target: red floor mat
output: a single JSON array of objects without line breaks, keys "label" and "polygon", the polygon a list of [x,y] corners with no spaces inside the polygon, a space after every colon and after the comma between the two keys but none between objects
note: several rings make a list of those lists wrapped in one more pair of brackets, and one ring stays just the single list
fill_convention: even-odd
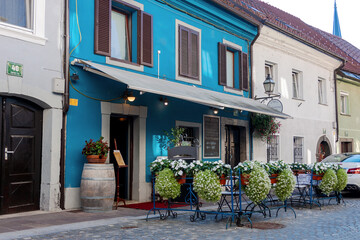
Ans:
[{"label": "red floor mat", "polygon": [[[142,203],[132,204],[127,204],[126,206],[122,205],[118,207],[121,207],[132,208],[146,210],[151,210],[153,207],[153,202],[146,202]],[[165,202],[156,202],[156,208],[167,208],[167,203]],[[171,204],[171,208],[174,208],[188,206],[187,204]]]}]

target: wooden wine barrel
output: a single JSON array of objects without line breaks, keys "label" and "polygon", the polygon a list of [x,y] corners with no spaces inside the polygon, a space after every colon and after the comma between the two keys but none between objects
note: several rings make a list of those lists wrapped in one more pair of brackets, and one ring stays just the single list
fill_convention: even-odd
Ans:
[{"label": "wooden wine barrel", "polygon": [[114,199],[116,187],[114,169],[113,164],[84,164],[81,181],[80,193],[82,209],[86,212],[100,212],[111,211],[113,206]]}]

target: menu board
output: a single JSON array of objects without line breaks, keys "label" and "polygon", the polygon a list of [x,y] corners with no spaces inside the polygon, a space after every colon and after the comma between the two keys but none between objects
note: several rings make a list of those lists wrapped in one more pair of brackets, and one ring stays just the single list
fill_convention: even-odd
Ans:
[{"label": "menu board", "polygon": [[220,119],[219,117],[209,116],[204,116],[204,127],[203,125],[204,131],[204,158],[209,157],[207,158],[216,157],[220,157],[220,146],[219,142],[220,138],[220,127],[219,122],[220,124]]}]

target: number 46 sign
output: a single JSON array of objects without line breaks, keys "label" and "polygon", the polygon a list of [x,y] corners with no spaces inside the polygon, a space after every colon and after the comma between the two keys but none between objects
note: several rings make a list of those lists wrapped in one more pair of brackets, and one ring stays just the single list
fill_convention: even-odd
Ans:
[{"label": "number 46 sign", "polygon": [[23,77],[23,65],[21,64],[16,63],[12,62],[9,62],[8,60],[7,65],[7,75],[15,76],[19,77]]}]

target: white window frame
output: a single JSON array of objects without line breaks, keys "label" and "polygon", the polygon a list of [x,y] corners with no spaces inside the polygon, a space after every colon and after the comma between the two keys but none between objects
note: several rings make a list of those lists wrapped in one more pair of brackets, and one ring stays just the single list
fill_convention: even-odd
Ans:
[{"label": "white window frame", "polygon": [[[198,85],[202,85],[202,74],[201,53],[201,49],[202,51],[201,44],[201,29],[195,27],[177,19],[175,21],[175,71],[176,75],[175,76],[176,80],[178,80]],[[198,38],[199,44],[199,71],[199,78],[200,79],[196,80],[182,76],[179,73],[179,32],[178,30],[180,25],[190,29],[194,31],[198,32],[199,40]]]},{"label": "white window frame", "polygon": [[[340,114],[345,115],[350,115],[350,111],[349,98],[349,93],[341,91],[340,94]],[[344,98],[345,102],[344,101],[345,105],[343,109],[343,103],[342,99]],[[345,112],[343,110],[344,108]]]},{"label": "white window frame", "polygon": [[327,103],[327,97],[326,84],[326,80],[324,78],[320,78],[319,76],[318,81],[318,92],[319,104],[323,104],[326,105]]},{"label": "white window frame", "polygon": [[[125,68],[141,72],[145,71],[144,70],[144,66],[138,63],[134,63],[126,62],[126,60],[122,61],[119,61],[107,56],[106,59],[106,64]],[[131,5],[138,7],[141,11],[144,11],[144,5],[140,3],[133,0],[121,0]]]},{"label": "white window frame", "polygon": [[[293,162],[304,163],[305,163],[304,148],[304,137],[302,136],[293,136]],[[302,161],[300,162],[294,160],[296,160],[295,157],[295,138],[300,138],[302,141],[302,149],[301,147],[302,153]]]},{"label": "white window frame", "polygon": [[[230,47],[241,52],[242,51],[242,47],[239,45],[229,41],[225,39],[223,39],[222,43],[225,44]],[[243,90],[232,88],[228,86],[224,86],[223,88],[224,92],[228,92],[240,95],[243,95]],[[235,65],[234,63],[234,67],[235,69]]]},{"label": "white window frame", "polygon": [[32,0],[33,6],[33,10],[32,29],[25,28],[10,24],[0,22],[0,35],[9,37],[41,45],[45,45],[47,40],[45,37],[45,0]]},{"label": "white window frame", "polygon": [[[293,69],[292,72],[291,82],[292,90],[292,98],[295,99],[299,100],[303,100],[303,85],[302,76],[302,72],[298,71]],[[295,84],[297,87],[296,91],[298,96],[294,96],[294,75],[295,76],[297,77],[295,78],[298,84]]]}]

